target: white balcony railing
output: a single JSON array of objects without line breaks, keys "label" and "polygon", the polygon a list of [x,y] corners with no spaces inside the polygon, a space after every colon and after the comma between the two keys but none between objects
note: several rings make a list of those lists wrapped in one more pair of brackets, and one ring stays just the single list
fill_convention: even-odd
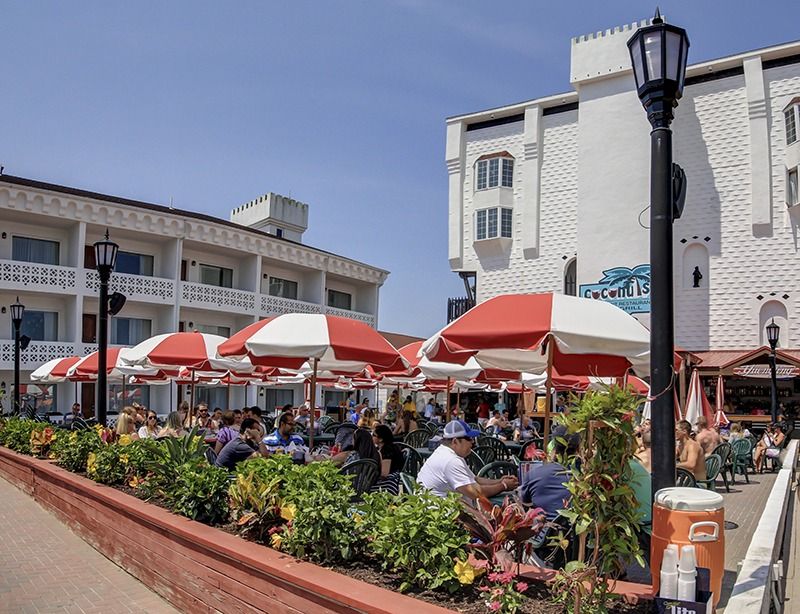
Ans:
[{"label": "white balcony railing", "polygon": [[[76,351],[76,344],[67,342],[54,342],[32,341],[27,348],[20,353],[20,365],[22,370],[32,370],[53,359],[66,357],[74,355]],[[0,340],[0,370],[8,370],[13,369],[14,353],[14,340]]]},{"label": "white balcony railing", "polygon": [[[113,273],[109,285],[110,292],[118,291],[122,293],[130,300],[168,304],[173,304],[175,299],[175,281],[170,279],[121,273]],[[85,279],[85,288],[92,293],[99,293],[99,276],[96,270],[84,269]]]},{"label": "white balcony railing", "polygon": [[27,290],[66,293],[74,293],[76,288],[77,272],[75,268],[62,266],[7,260],[0,260],[0,285],[5,289],[22,291]]},{"label": "white balcony railing", "polygon": [[261,303],[260,308],[262,315],[277,315],[289,313],[323,313],[323,306],[319,304],[303,301],[268,295],[261,295]]},{"label": "white balcony railing", "polygon": [[241,313],[254,313],[256,293],[248,291],[190,282],[181,282],[181,302],[183,307],[194,307],[228,311],[232,310]]},{"label": "white balcony railing", "polygon": [[363,322],[374,328],[375,326],[375,316],[365,313],[349,310],[335,308],[327,306],[324,309],[327,314],[358,320]]}]

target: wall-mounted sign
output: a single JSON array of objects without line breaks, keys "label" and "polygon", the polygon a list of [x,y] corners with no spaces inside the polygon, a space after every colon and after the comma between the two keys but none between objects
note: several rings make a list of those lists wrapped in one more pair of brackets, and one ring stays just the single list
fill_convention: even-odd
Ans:
[{"label": "wall-mounted sign", "polygon": [[650,312],[650,302],[651,268],[650,264],[641,264],[632,268],[622,267],[617,267],[603,271],[603,278],[593,284],[581,284],[579,293],[581,297],[607,301],[611,303],[630,314]]},{"label": "wall-mounted sign", "polygon": [[[738,376],[753,378],[771,378],[771,367],[767,364],[753,364],[733,368],[733,373]],[[776,378],[792,378],[800,375],[800,368],[791,365],[779,364],[776,367]]]}]

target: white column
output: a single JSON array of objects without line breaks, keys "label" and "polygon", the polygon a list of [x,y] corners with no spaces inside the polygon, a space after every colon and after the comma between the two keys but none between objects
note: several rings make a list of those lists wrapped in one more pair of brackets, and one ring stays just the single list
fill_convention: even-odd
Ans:
[{"label": "white column", "polygon": [[750,144],[752,222],[754,235],[758,236],[771,235],[772,229],[771,163],[767,106],[761,58],[756,56],[744,60],[743,64],[746,90],[747,108],[749,120]]},{"label": "white column", "polygon": [[540,204],[540,186],[542,139],[542,109],[538,106],[533,106],[525,109],[524,136],[524,157],[522,161],[522,187],[523,197],[522,201],[523,229],[522,241],[523,255],[526,259],[537,258],[539,254]]},{"label": "white column", "polygon": [[448,256],[451,269],[456,270],[461,269],[463,261],[463,189],[466,148],[466,126],[464,122],[456,121],[447,124],[446,149],[446,162],[449,181]]}]

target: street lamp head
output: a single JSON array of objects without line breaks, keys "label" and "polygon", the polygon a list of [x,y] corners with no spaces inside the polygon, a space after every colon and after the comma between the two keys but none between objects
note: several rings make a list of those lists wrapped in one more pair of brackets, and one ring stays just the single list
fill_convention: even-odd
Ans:
[{"label": "street lamp head", "polygon": [[677,105],[683,90],[689,44],[688,37],[684,29],[665,23],[657,8],[656,13],[650,25],[638,29],[627,43],[631,57],[638,95],[654,127],[658,121],[668,124],[673,118],[672,109]]},{"label": "street lamp head", "polygon": [[780,331],[779,325],[775,323],[773,318],[770,324],[766,325],[767,338],[770,346],[773,351],[776,347],[778,342]]},{"label": "street lamp head", "polygon": [[109,240],[108,230],[106,230],[105,239],[94,243],[95,257],[97,270],[102,275],[109,275],[114,268],[119,246],[115,243]]},{"label": "street lamp head", "polygon": [[19,328],[22,322],[25,310],[25,306],[19,302],[18,296],[15,303],[10,306],[12,322],[15,328]]}]

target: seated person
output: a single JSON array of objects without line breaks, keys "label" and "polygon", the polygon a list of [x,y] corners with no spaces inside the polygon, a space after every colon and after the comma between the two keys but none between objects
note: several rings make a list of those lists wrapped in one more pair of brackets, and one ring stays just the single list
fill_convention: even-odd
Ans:
[{"label": "seated person", "polygon": [[230,471],[234,471],[237,463],[259,456],[258,449],[258,442],[261,436],[261,431],[257,422],[251,418],[247,418],[242,421],[239,434],[225,445],[220,452],[216,459],[215,464],[218,467],[224,468]]},{"label": "seated person", "polygon": [[676,467],[685,469],[694,475],[696,480],[706,480],[705,454],[702,446],[691,438],[691,425],[687,420],[682,420],[677,423],[675,431],[677,446],[678,462]]},{"label": "seated person", "polygon": [[376,461],[380,465],[382,460],[380,454],[374,442],[370,431],[363,428],[357,428],[353,435],[353,445],[351,450],[347,451],[343,451],[333,457],[331,460],[335,465],[340,466],[362,459],[369,458]]},{"label": "seated person", "polygon": [[526,441],[538,437],[539,435],[536,425],[528,416],[523,414],[520,418],[515,419],[512,423],[514,428],[513,437],[513,441]]},{"label": "seated person", "polygon": [[74,422],[77,418],[83,418],[81,410],[81,407],[79,403],[73,403],[71,409],[71,413],[64,418],[64,423],[67,424]]},{"label": "seated person", "polygon": [[500,434],[509,426],[507,420],[499,411],[495,410],[492,414],[486,425],[486,430],[496,435]]},{"label": "seated person", "polygon": [[651,432],[649,429],[641,433],[641,448],[636,453],[636,459],[649,474],[652,470],[651,463]]},{"label": "seated person", "polygon": [[761,471],[766,457],[777,457],[779,454],[779,449],[785,438],[777,424],[770,424],[767,428],[760,441],[756,444],[753,456],[755,467],[757,472]]},{"label": "seated person", "polygon": [[235,415],[232,411],[228,410],[222,413],[219,423],[219,429],[217,433],[217,440],[215,446],[215,453],[219,454],[224,446],[229,442],[233,440],[238,436],[239,432],[233,429],[232,427],[235,421]]},{"label": "seated person", "polygon": [[440,444],[423,465],[416,480],[435,495],[444,497],[450,492],[459,492],[470,500],[486,499],[500,493],[517,488],[519,482],[514,475],[497,479],[480,478],[475,476],[464,459],[471,453],[475,438],[481,435],[480,431],[471,429],[465,421],[452,419],[445,427]]},{"label": "seated person", "polygon": [[297,449],[305,451],[305,442],[301,436],[294,434],[294,415],[290,412],[283,412],[278,419],[277,428],[270,434],[266,435],[262,440],[259,446],[260,453],[265,456],[278,452],[285,452],[292,453]]},{"label": "seated person", "polygon": [[570,497],[566,484],[569,480],[569,470],[558,461],[565,458],[576,454],[579,447],[580,439],[577,434],[568,437],[566,427],[558,426],[553,431],[553,447],[551,455],[551,461],[534,467],[527,475],[520,488],[520,497],[523,503],[542,508],[548,521],[553,521],[566,506]]},{"label": "seated person", "polygon": [[708,420],[703,416],[700,416],[697,420],[697,427],[695,440],[703,449],[705,455],[707,456],[712,453],[717,446],[723,442],[719,434],[713,427],[708,424]]}]

